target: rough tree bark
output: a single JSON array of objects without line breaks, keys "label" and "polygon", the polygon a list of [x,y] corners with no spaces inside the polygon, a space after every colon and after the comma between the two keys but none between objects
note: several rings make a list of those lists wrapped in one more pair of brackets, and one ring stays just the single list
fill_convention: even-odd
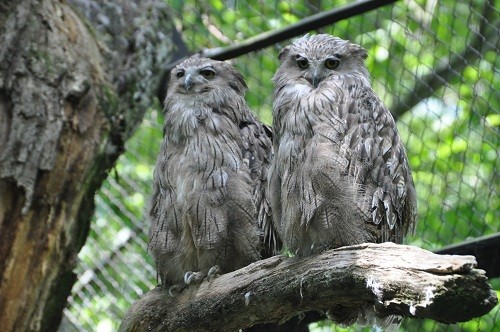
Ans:
[{"label": "rough tree bark", "polygon": [[314,310],[333,310],[337,312],[353,312],[366,305],[374,306],[376,311],[383,315],[397,314],[404,317],[429,318],[446,323],[462,322],[484,315],[492,309],[498,301],[482,270],[475,269],[476,262],[473,256],[438,255],[416,247],[386,243],[382,244],[364,244],[331,250],[319,255],[301,259],[278,256],[254,263],[237,271],[219,276],[198,286],[192,286],[173,298],[166,290],[159,287],[151,291],[133,305],[123,320],[120,331],[236,331],[258,323],[283,321],[302,312]]},{"label": "rough tree bark", "polygon": [[72,271],[77,261],[77,254],[86,238],[93,209],[93,195],[124,148],[124,142],[134,131],[146,109],[153,104],[161,73],[176,52],[173,40],[177,35],[162,1],[103,1],[10,0],[0,3],[0,299],[0,331],[56,331],[63,308],[76,277]]}]

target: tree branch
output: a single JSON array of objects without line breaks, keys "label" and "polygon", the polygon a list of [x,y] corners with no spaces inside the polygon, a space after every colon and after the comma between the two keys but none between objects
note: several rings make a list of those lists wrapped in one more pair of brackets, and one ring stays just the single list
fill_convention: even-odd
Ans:
[{"label": "tree branch", "polygon": [[400,315],[405,317],[428,318],[447,323],[466,321],[486,314],[495,306],[498,300],[489,285],[483,271],[475,269],[476,263],[474,256],[437,255],[417,247],[386,243],[382,244],[364,244],[331,250],[318,255],[300,259],[277,256],[257,262],[239,270],[219,276],[198,286],[192,286],[172,298],[165,289],[158,287],[148,293],[131,307],[123,320],[120,331],[214,330],[223,331],[232,331],[267,322],[282,322],[302,312],[314,310],[326,310],[347,308],[352,311],[371,304],[380,315]]},{"label": "tree branch", "polygon": [[471,255],[475,256],[479,268],[485,271],[488,278],[500,278],[500,232],[497,233],[468,240],[441,248],[433,251],[438,254]]}]

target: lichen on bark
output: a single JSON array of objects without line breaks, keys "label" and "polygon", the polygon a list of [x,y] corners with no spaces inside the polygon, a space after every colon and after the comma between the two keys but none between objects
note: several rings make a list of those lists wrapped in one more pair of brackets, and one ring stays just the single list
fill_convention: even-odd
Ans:
[{"label": "lichen on bark", "polygon": [[[5,0],[0,7],[0,41],[0,235],[0,325],[2,330],[55,330],[58,326],[65,303],[75,279],[73,269],[77,262],[77,255],[87,236],[94,205],[93,196],[123,150],[126,139],[133,133],[147,108],[154,104],[159,83],[162,69],[171,59],[169,39],[175,30],[162,1],[116,1],[110,2],[92,1],[94,11],[113,5],[123,30],[100,31],[92,21],[96,16],[87,19],[79,4],[91,1],[22,0],[17,2]],[[150,34],[143,38],[139,48],[129,47],[138,43],[137,39],[149,25],[163,29],[162,35]],[[124,42],[116,44],[113,38]],[[135,70],[143,63],[142,70]]]}]

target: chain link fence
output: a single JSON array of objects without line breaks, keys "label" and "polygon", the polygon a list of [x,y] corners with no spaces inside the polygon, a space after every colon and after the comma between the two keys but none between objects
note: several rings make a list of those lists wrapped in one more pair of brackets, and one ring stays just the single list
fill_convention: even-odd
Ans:
[{"label": "chain link fence", "polygon": [[[415,235],[408,238],[406,242],[431,250],[470,239],[499,232],[500,206],[498,174],[500,111],[499,7],[492,1],[421,1],[405,0],[312,31],[330,33],[361,45],[369,51],[367,64],[372,77],[374,89],[393,113],[406,146],[418,194],[419,222]],[[81,261],[76,272],[79,276],[65,310],[65,329],[81,331],[116,331],[124,314],[133,302],[157,284],[153,263],[147,252],[147,228],[143,214],[152,186],[152,173],[162,136],[162,110],[153,108],[148,111],[141,127],[127,145],[126,151],[95,198],[97,206],[89,237],[79,256]],[[168,0],[172,15],[189,49],[193,51],[236,44],[262,33],[286,27],[316,13],[345,5],[348,1],[319,0],[301,1],[228,1]],[[277,53],[291,40],[284,40],[274,45],[231,60],[246,77],[250,89],[246,99],[264,123],[271,123],[272,89],[271,79],[277,67]],[[425,320],[405,320],[402,330],[449,331],[487,331],[500,328],[500,310],[498,305],[490,314],[466,323],[449,326]],[[316,331],[338,330],[327,322],[310,326]],[[498,294],[500,280],[492,278],[491,282]]]}]

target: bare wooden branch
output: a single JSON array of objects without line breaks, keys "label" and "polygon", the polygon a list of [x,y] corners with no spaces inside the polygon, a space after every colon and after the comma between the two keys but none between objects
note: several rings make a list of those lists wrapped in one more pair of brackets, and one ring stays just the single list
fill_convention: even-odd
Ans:
[{"label": "bare wooden branch", "polygon": [[319,255],[299,259],[277,256],[257,262],[239,270],[219,276],[198,286],[192,286],[172,298],[162,286],[155,288],[134,304],[124,318],[120,331],[158,331],[203,330],[233,331],[252,326],[257,323],[285,321],[291,317],[306,311],[348,308],[357,310],[367,305],[373,305],[375,310],[382,315],[392,314],[416,318],[428,318],[447,323],[466,321],[483,315],[490,311],[498,301],[488,283],[484,271],[475,269],[476,259],[472,256],[438,255],[416,247],[386,243],[382,244],[364,244],[331,250]]}]

